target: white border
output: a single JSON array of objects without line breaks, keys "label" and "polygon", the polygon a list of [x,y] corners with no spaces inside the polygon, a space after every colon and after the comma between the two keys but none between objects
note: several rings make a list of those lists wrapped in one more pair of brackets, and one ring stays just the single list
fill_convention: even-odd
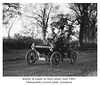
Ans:
[{"label": "white border", "polygon": [[99,27],[100,27],[99,20],[100,18],[99,13],[100,15],[99,11],[100,13],[99,8],[100,5],[99,0],[1,0],[0,3],[1,1],[0,6],[0,17],[1,15],[0,20],[0,53],[1,51],[0,55],[1,59],[0,57],[0,84],[3,85],[26,85],[25,81],[22,80],[23,77],[3,77],[3,66],[2,59],[3,61],[2,56],[3,56],[2,53],[2,36],[3,32],[1,28],[2,28],[2,3],[7,3],[5,2],[12,3],[10,2],[23,3],[45,3],[43,2],[52,3],[76,3],[74,2],[83,3],[90,3],[88,2],[93,3],[98,3],[98,55],[97,53],[98,59],[98,67],[97,65],[98,69],[98,76],[96,77],[74,77],[77,79],[71,84],[76,85],[88,85],[86,84],[93,85],[100,85],[100,81],[99,83],[100,79],[100,72],[99,74],[100,68],[99,69],[100,62],[99,64],[100,60],[99,62],[100,58],[99,57],[100,53],[99,55],[99,50],[100,44],[99,46],[100,40],[99,39],[100,35],[99,34],[100,32]]}]

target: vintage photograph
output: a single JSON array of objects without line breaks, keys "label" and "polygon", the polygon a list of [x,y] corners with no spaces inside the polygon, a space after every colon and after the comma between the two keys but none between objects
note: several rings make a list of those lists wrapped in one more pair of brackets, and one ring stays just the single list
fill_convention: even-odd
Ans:
[{"label": "vintage photograph", "polygon": [[97,3],[2,3],[2,16],[3,38],[3,57],[2,55],[3,61],[3,74],[2,74],[4,77],[9,76],[47,76],[45,77],[52,76],[57,76],[66,77],[70,76],[81,77],[96,77],[98,76],[97,65],[97,29],[98,25],[97,16],[98,16]]}]

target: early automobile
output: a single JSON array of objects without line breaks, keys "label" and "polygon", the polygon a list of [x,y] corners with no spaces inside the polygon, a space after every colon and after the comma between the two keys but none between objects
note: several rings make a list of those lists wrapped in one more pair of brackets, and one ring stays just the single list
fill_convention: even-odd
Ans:
[{"label": "early automobile", "polygon": [[31,65],[35,63],[35,61],[41,59],[39,58],[44,58],[46,60],[50,62],[51,66],[55,67],[59,66],[60,62],[63,61],[64,58],[70,58],[71,62],[71,64],[75,64],[77,57],[77,55],[75,51],[71,48],[67,46],[65,46],[65,42],[62,42],[62,41],[64,37],[58,37],[55,43],[52,39],[48,39],[48,44],[46,45],[36,45],[36,43],[33,43],[31,46],[32,49],[30,50],[26,53],[26,57],[25,57],[28,64]]}]

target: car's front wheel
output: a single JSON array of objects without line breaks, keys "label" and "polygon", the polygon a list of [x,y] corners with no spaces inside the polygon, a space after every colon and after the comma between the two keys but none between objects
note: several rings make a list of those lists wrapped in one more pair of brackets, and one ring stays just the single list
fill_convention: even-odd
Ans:
[{"label": "car's front wheel", "polygon": [[77,59],[77,55],[76,52],[72,51],[71,52],[70,56],[71,62],[71,64],[75,64]]},{"label": "car's front wheel", "polygon": [[61,58],[61,54],[60,53],[56,51],[57,52],[53,52],[50,59],[51,66],[56,67],[60,64]]}]

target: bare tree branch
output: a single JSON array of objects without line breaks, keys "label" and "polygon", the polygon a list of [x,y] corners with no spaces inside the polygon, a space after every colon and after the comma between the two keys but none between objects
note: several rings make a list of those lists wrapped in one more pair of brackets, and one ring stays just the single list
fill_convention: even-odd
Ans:
[{"label": "bare tree branch", "polygon": [[75,35],[72,35],[78,38],[79,40],[79,36]]},{"label": "bare tree branch", "polygon": [[80,15],[78,11],[75,7],[71,6],[74,4],[69,4],[70,7],[69,8],[75,12],[76,12],[76,13],[79,17]]}]

